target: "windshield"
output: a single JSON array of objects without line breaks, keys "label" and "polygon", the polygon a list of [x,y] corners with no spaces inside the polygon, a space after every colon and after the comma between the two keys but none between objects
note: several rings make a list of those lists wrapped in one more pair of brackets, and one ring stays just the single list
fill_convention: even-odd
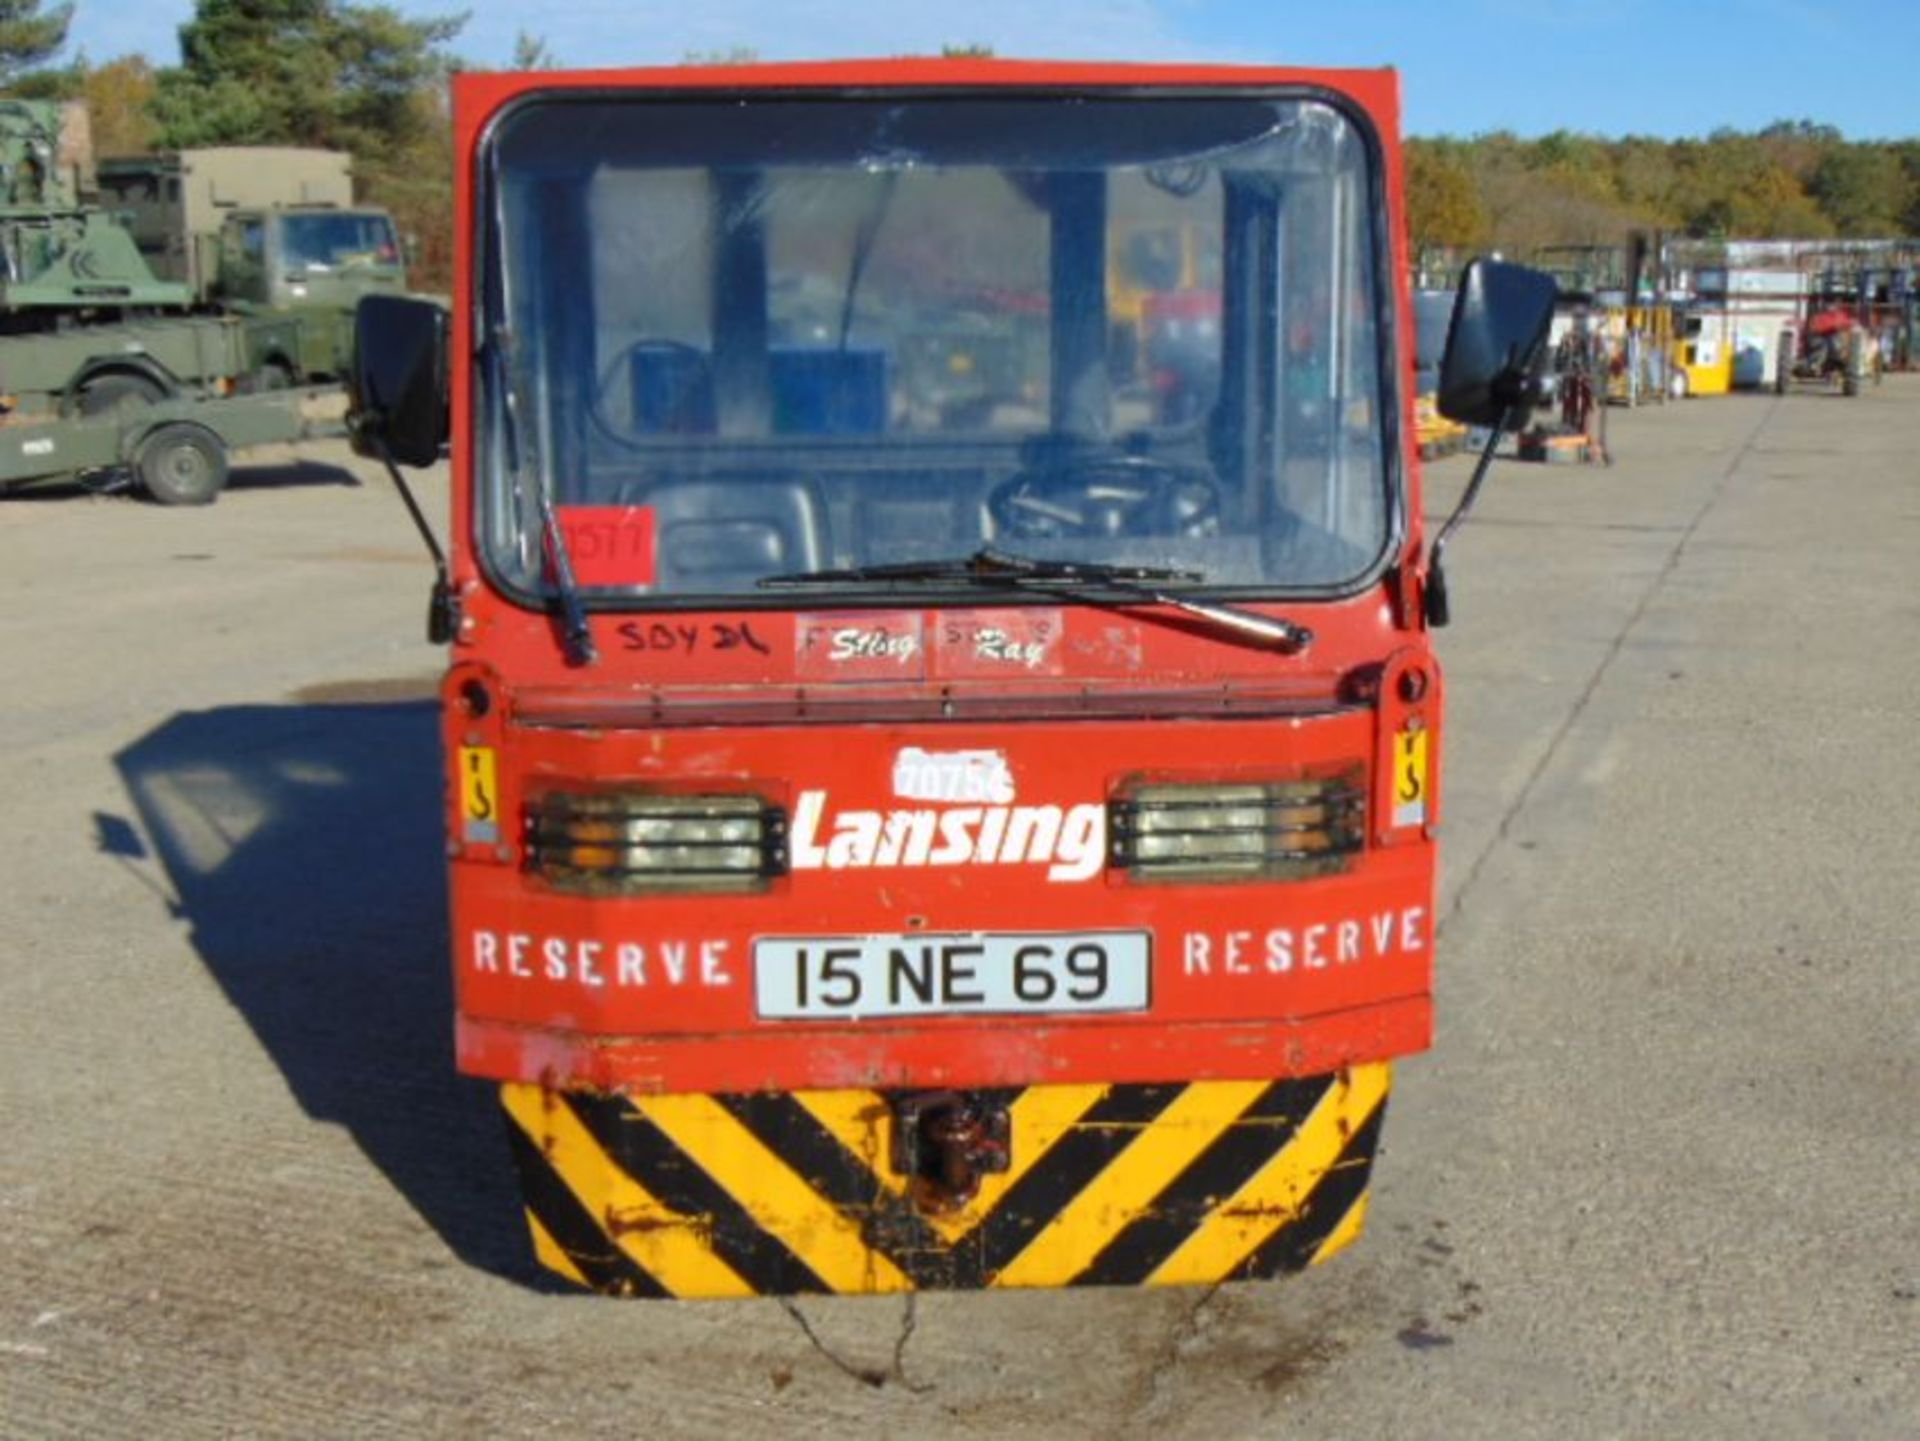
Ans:
[{"label": "windshield", "polygon": [[1195,570],[1209,585],[1289,594],[1340,589],[1372,570],[1393,524],[1375,181],[1363,136],[1341,112],[1320,101],[1258,98],[928,99],[542,100],[515,109],[495,127],[482,191],[481,539],[495,574],[527,593],[551,584],[539,488],[547,486],[578,582],[591,600],[754,594],[773,575],[907,564],[994,548],[1035,558]]},{"label": "windshield", "polygon": [[288,214],[281,217],[283,262],[288,269],[334,269],[357,265],[398,265],[401,256],[390,219],[384,214],[333,213]]}]

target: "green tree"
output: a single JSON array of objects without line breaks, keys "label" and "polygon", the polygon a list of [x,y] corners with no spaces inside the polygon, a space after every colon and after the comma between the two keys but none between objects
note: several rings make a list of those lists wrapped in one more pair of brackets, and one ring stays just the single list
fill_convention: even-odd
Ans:
[{"label": "green tree", "polygon": [[1662,228],[1674,226],[1678,218],[1674,212],[1674,195],[1677,173],[1671,145],[1665,141],[1639,136],[1629,136],[1610,145],[1608,160],[1613,173],[1613,189],[1623,205],[1645,217],[1650,224]]},{"label": "green tree", "polygon": [[1550,246],[1591,246],[1618,242],[1646,217],[1614,195],[1611,168],[1603,163],[1603,144],[1588,137],[1554,136],[1543,142],[1526,142],[1503,132],[1471,141],[1462,154],[1488,218],[1488,237],[1493,244],[1523,253]]},{"label": "green tree", "polygon": [[333,143],[375,159],[394,160],[423,142],[430,142],[451,62],[442,49],[466,23],[466,13],[422,19],[408,19],[386,5],[335,7],[336,37],[340,55],[338,127]]},{"label": "green tree", "polygon": [[82,65],[79,95],[88,104],[94,152],[101,156],[140,154],[152,148],[155,131],[151,108],[158,87],[154,70],[144,58],[134,54],[98,66]]},{"label": "green tree", "polygon": [[0,0],[0,85],[10,85],[24,73],[41,65],[64,46],[73,12],[72,3],[59,4],[43,11],[39,0]]},{"label": "green tree", "polygon": [[559,68],[558,62],[549,49],[544,38],[523,29],[517,32],[508,69],[516,71],[545,71]]},{"label": "green tree", "polygon": [[1901,218],[1902,232],[1908,236],[1920,236],[1920,140],[1908,140],[1897,143],[1893,148],[1905,174],[1908,197],[1907,209]]},{"label": "green tree", "polygon": [[1913,200],[1912,183],[1895,150],[1883,146],[1851,145],[1831,149],[1820,161],[1806,187],[1840,235],[1854,237],[1881,237],[1899,234]]},{"label": "green tree", "polygon": [[451,62],[442,49],[464,25],[465,15],[408,19],[387,5],[351,5],[329,0],[198,0],[195,18],[180,28],[182,66],[162,73],[154,107],[161,144],[171,147],[240,143],[302,145],[349,150],[364,158],[391,161],[422,140],[427,128],[418,98],[442,82]]},{"label": "green tree", "polygon": [[1409,233],[1416,254],[1430,247],[1472,248],[1481,244],[1486,237],[1487,215],[1471,174],[1459,157],[1460,147],[1451,141],[1409,141],[1406,148],[1406,197]]},{"label": "green tree", "polygon": [[1533,142],[1525,156],[1526,165],[1560,192],[1582,196],[1609,206],[1619,199],[1611,159],[1612,143],[1592,136],[1557,130]]},{"label": "green tree", "polygon": [[84,72],[80,65],[41,68],[22,72],[4,83],[4,94],[13,98],[36,100],[69,100],[79,97]]},{"label": "green tree", "polygon": [[1842,134],[1834,127],[1804,119],[1796,121],[1776,121],[1759,131],[1756,138],[1774,160],[1804,188],[1810,181],[1818,166],[1828,153],[1844,144]]},{"label": "green tree", "polygon": [[1409,212],[1416,240],[1462,227],[1436,217],[1461,213],[1465,196],[1454,169],[1465,174],[1482,218],[1480,242],[1523,252],[1545,246],[1621,244],[1631,229],[1655,229],[1704,237],[1771,239],[1920,234],[1920,139],[1886,143],[1850,143],[1833,127],[1810,120],[1778,121],[1754,133],[1722,129],[1706,137],[1670,141],[1639,136],[1610,139],[1562,131],[1529,140],[1501,131],[1467,140],[1415,139],[1407,144]]},{"label": "green tree", "polygon": [[1704,141],[1680,141],[1673,146],[1676,174],[1672,208],[1682,229],[1696,237],[1743,238],[1819,238],[1833,234],[1833,228],[1790,168],[1779,159],[1773,143],[1761,137],[1721,130]]},{"label": "green tree", "polygon": [[451,284],[453,229],[451,222],[453,159],[451,118],[438,87],[415,96],[415,115],[411,124],[415,137],[404,151],[360,164],[359,177],[364,199],[389,209],[413,253],[408,275],[414,289],[443,294]]}]

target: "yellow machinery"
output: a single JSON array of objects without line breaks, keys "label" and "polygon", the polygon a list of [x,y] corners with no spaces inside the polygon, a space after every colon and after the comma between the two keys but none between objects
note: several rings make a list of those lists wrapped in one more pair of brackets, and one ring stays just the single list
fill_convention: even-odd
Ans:
[{"label": "yellow machinery", "polygon": [[1434,392],[1423,392],[1415,398],[1415,428],[1419,454],[1428,460],[1456,453],[1465,447],[1468,431],[1466,427],[1439,415]]},{"label": "yellow machinery", "polygon": [[1725,395],[1731,391],[1735,350],[1729,313],[1723,309],[1688,308],[1679,312],[1670,344],[1671,366],[1668,377],[1668,394],[1673,398]]},{"label": "yellow machinery", "polygon": [[1601,314],[1600,326],[1607,339],[1610,357],[1604,397],[1608,403],[1632,406],[1665,400],[1670,393],[1670,373],[1675,329],[1673,308],[1664,302],[1606,306]]}]

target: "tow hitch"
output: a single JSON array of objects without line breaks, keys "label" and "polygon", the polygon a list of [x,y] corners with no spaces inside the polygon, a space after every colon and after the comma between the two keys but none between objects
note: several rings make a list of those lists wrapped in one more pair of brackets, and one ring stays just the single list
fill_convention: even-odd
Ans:
[{"label": "tow hitch", "polygon": [[982,1175],[1008,1171],[1010,1121],[1006,1105],[951,1091],[910,1094],[895,1098],[892,1165],[896,1173],[912,1181],[916,1203],[928,1211],[949,1211],[965,1206],[978,1192]]}]

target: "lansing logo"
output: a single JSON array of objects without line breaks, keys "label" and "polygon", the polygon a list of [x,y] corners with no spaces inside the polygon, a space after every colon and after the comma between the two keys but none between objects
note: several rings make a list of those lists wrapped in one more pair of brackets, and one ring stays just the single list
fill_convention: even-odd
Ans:
[{"label": "lansing logo", "polygon": [[797,797],[790,838],[791,864],[795,870],[1045,864],[1049,881],[1083,881],[1099,873],[1105,857],[1105,806],[1094,802],[1075,805],[1016,805],[1013,778],[1003,754],[991,750],[934,752],[908,747],[897,755],[893,771],[894,791],[902,799],[947,803],[942,806],[829,812],[826,791],[804,790]]}]

